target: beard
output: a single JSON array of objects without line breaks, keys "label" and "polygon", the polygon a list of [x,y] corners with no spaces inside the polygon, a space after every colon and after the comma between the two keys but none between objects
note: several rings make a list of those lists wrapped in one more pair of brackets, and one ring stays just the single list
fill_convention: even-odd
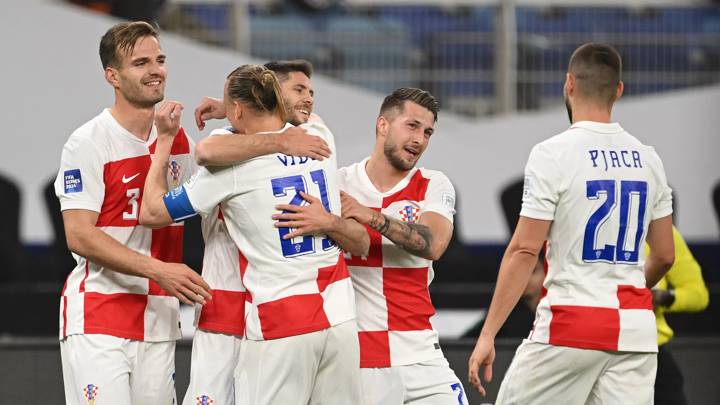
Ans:
[{"label": "beard", "polygon": [[384,146],[384,153],[389,162],[396,170],[401,171],[406,171],[410,170],[414,167],[417,160],[410,162],[406,161],[399,157],[396,151],[398,149],[397,145],[393,143],[386,139]]},{"label": "beard", "polygon": [[[284,101],[285,107],[287,114],[287,121],[294,126],[299,126],[308,122],[309,118],[305,118],[305,116],[296,111],[293,105],[290,104],[286,101]],[[312,109],[308,108],[308,111],[312,112]]]},{"label": "beard", "polygon": [[564,101],[567,111],[569,120],[571,125],[573,124],[572,108],[566,93],[564,96]]},{"label": "beard", "polygon": [[135,87],[130,91],[123,92],[123,96],[127,99],[129,103],[139,108],[149,108],[153,107],[158,103],[164,99],[164,91],[144,93],[142,88]]}]

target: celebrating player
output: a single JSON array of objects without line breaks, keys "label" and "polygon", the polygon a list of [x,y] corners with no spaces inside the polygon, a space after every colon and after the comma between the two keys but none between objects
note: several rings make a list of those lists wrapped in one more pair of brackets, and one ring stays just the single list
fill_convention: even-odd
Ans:
[{"label": "celebrating player", "polygon": [[[495,336],[522,293],[544,242],[546,251],[546,273],[533,331],[519,347],[502,383],[497,404],[600,403],[652,404],[656,362],[657,340],[651,290],[674,261],[671,212],[672,199],[661,161],[654,149],[641,143],[611,119],[612,106],[622,94],[621,59],[616,50],[607,45],[590,43],[579,47],[571,57],[565,84],[565,99],[572,125],[568,130],[537,145],[532,150],[526,167],[522,209],[519,221],[501,263],[497,284],[487,318],[469,362],[470,383],[485,395],[479,376],[479,368],[484,365],[483,376],[486,381],[491,380]],[[642,247],[645,239],[652,249],[646,257]]]},{"label": "celebrating player", "polygon": [[[312,135],[322,137],[332,152],[329,158],[321,161],[309,158],[299,158],[278,153],[266,155],[230,167],[201,169],[195,177],[163,197],[160,173],[164,164],[158,158],[153,162],[146,186],[147,195],[143,205],[144,216],[154,223],[177,220],[199,213],[205,216],[220,202],[230,236],[240,250],[240,270],[243,283],[248,292],[246,329],[236,377],[236,402],[255,404],[360,403],[357,366],[359,359],[356,333],[353,291],[344,259],[334,241],[340,242],[346,249],[359,254],[367,252],[369,240],[362,226],[333,214],[339,210],[340,199],[338,190],[333,137],[324,125],[316,123],[305,127]],[[224,106],[233,128],[242,133],[278,132],[288,125],[278,83],[274,74],[263,66],[245,65],[230,73],[225,87]],[[301,203],[307,202],[307,219],[296,217],[288,218],[298,228],[307,231],[313,235],[296,238],[296,232],[273,227],[273,213]],[[163,122],[158,148],[168,148],[180,113],[180,106],[165,109],[158,122]]]},{"label": "celebrating player", "polygon": [[[60,337],[66,403],[80,405],[94,399],[106,404],[169,404],[175,401],[174,370],[175,340],[180,337],[178,299],[186,303],[202,303],[209,297],[209,287],[198,274],[182,264],[182,224],[154,230],[138,225],[139,202],[142,197],[142,187],[150,165],[150,151],[155,148],[156,129],[153,125],[154,105],[163,99],[166,78],[165,57],[160,47],[156,30],[144,21],[114,25],[101,39],[100,54],[106,80],[115,90],[115,104],[73,132],[64,147],[55,188],[60,201],[68,244],[77,261],[77,266],[68,277],[61,298]],[[190,148],[194,145],[180,129],[172,146],[172,171],[162,173],[163,180],[180,183],[196,170]]]},{"label": "celebrating player", "polygon": [[399,88],[384,99],[376,125],[376,141],[371,157],[340,170],[343,217],[355,219],[366,226],[371,242],[369,254],[362,256],[353,255],[348,262],[355,292],[357,307],[363,393],[366,404],[448,404],[467,403],[460,381],[451,369],[440,348],[437,334],[428,319],[435,313],[427,288],[433,277],[432,261],[438,259],[446,249],[452,235],[455,195],[453,186],[443,173],[414,166],[427,147],[437,119],[438,103],[431,94],[420,89]]}]

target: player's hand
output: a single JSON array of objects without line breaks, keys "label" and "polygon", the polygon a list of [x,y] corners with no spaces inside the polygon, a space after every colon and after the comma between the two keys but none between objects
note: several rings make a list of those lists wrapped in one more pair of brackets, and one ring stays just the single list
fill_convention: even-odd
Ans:
[{"label": "player's hand", "polygon": [[296,237],[314,234],[320,234],[327,233],[333,228],[335,223],[339,218],[327,211],[319,199],[304,192],[300,192],[301,197],[309,203],[305,205],[300,205],[282,204],[276,205],[276,209],[283,211],[282,213],[272,215],[273,219],[279,221],[274,223],[275,227],[282,228],[293,228],[293,230],[282,237],[286,240]]},{"label": "player's hand", "polygon": [[293,156],[308,157],[319,160],[330,157],[331,151],[325,140],[317,136],[309,135],[304,128],[296,127],[289,127],[279,134],[281,144],[281,148],[280,152],[286,155]]},{"label": "player's hand", "polygon": [[226,118],[226,111],[222,100],[205,96],[195,110],[194,113],[196,124],[199,130],[203,130],[205,126],[205,121],[212,119],[222,119]]},{"label": "player's hand", "polygon": [[340,191],[342,211],[342,218],[347,219],[353,219],[362,224],[367,225],[372,219],[375,211],[361,204],[354,198],[345,192]]},{"label": "player's hand", "polygon": [[176,297],[182,302],[189,305],[193,305],[194,303],[205,304],[206,300],[212,299],[210,286],[205,282],[201,276],[184,264],[180,263],[171,263],[159,262],[153,278],[160,286],[164,290],[169,294]]},{"label": "player's hand", "polygon": [[168,137],[173,138],[178,133],[180,125],[181,113],[184,107],[179,102],[171,101],[163,101],[155,112],[155,123],[159,138],[164,137]]},{"label": "player's hand", "polygon": [[483,378],[484,382],[490,382],[492,379],[492,367],[495,357],[494,339],[486,337],[481,334],[469,359],[468,366],[468,378],[471,385],[477,389],[481,396],[486,395],[486,389],[482,386],[480,376],[480,367],[484,365]]}]

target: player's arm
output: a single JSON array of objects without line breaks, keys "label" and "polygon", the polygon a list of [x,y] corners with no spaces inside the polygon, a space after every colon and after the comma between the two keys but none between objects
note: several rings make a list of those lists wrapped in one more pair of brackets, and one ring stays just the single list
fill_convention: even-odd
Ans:
[{"label": "player's arm", "polygon": [[275,214],[271,217],[276,220],[275,226],[281,228],[292,228],[291,232],[285,235],[285,240],[300,236],[309,235],[326,234],[331,238],[344,250],[356,256],[367,256],[370,244],[369,236],[364,226],[354,220],[342,218],[327,211],[320,200],[304,192],[299,193],[308,204],[304,205],[279,204],[275,207],[283,213]]},{"label": "player's arm", "polygon": [[155,152],[152,156],[152,161],[145,182],[139,218],[140,224],[153,228],[163,227],[173,223],[173,219],[168,212],[163,201],[163,197],[168,191],[166,172],[174,138],[179,129],[182,107],[179,103],[165,102],[160,105],[155,114],[155,122],[158,133]]},{"label": "player's arm", "polygon": [[665,276],[668,282],[672,287],[672,292],[664,290],[653,290],[654,298],[657,294],[657,302],[661,305],[667,308],[667,312],[698,312],[703,310],[709,305],[709,294],[702,276],[702,271],[700,265],[693,256],[682,236],[676,228],[673,228],[673,236],[675,251],[675,260],[672,266]]},{"label": "player's arm", "polygon": [[210,288],[198,274],[182,263],[165,263],[151,257],[143,255],[123,245],[95,226],[99,214],[93,211],[80,209],[70,209],[62,212],[68,247],[73,252],[85,258],[106,268],[122,273],[151,279],[155,281],[167,292],[186,304],[203,303],[211,297],[209,292]]},{"label": "player's arm", "polygon": [[492,364],[494,360],[494,339],[500,329],[517,303],[524,290],[537,261],[539,253],[547,236],[552,221],[533,219],[521,216],[513,236],[506,250],[501,262],[496,286],[488,313],[476,345],[469,360],[469,382],[484,396],[485,391],[481,384],[479,373],[479,367],[485,366],[483,375],[485,381],[490,381],[492,377]]},{"label": "player's arm", "polygon": [[[245,134],[241,136],[230,136],[224,137],[210,136],[197,143],[195,151],[195,157],[198,164],[204,166],[226,166],[236,164],[256,157],[274,153],[281,153],[292,156],[309,157],[320,161],[330,156],[331,152],[327,144],[322,138],[308,135],[306,129],[295,127],[289,127],[279,134]],[[196,123],[200,129],[204,128],[205,119],[216,118],[226,118],[225,109],[221,100],[205,97],[195,111]]]},{"label": "player's arm", "polygon": [[671,267],[675,259],[675,251],[672,233],[672,218],[670,214],[664,217],[656,219],[650,222],[646,240],[650,248],[650,252],[646,259],[644,268],[646,280],[646,286],[651,289],[666,273]]},{"label": "player's arm", "polygon": [[435,212],[426,212],[421,215],[417,223],[408,223],[391,218],[377,211],[358,203],[351,195],[341,192],[343,214],[343,218],[351,218],[374,229],[411,254],[431,260],[438,260],[446,249],[452,236],[453,225],[448,219]]}]

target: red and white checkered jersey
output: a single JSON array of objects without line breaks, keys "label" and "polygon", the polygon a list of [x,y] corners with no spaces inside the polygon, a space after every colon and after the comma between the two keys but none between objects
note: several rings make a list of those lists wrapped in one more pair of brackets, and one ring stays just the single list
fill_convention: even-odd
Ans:
[{"label": "red and white checkered jersey", "polygon": [[651,293],[645,286],[643,247],[649,223],[672,213],[672,199],[661,160],[652,147],[644,145],[616,123],[584,122],[574,123],[568,130],[537,145],[532,149],[525,171],[525,181],[521,217],[552,221],[546,245],[546,275],[531,340],[556,345],[589,349],[642,352],[657,352],[656,328]]},{"label": "red and white checkered jersey", "polygon": [[[347,261],[355,290],[358,318],[361,364],[363,368],[385,367],[412,364],[444,356],[438,342],[438,335],[431,325],[430,318],[435,312],[429,294],[428,287],[434,276],[431,261],[408,253],[374,230],[367,227],[371,243],[368,257],[353,256]],[[455,191],[449,179],[441,172],[419,168],[411,170],[405,178],[387,192],[378,191],[368,177],[365,169],[368,158],[359,163],[340,169],[340,188],[361,203],[392,218],[411,223],[417,222],[424,212],[436,212],[452,222],[455,211]]]},{"label": "red and white checkered jersey", "polygon": [[303,124],[309,133],[323,138],[332,149],[332,157],[320,161],[303,157],[292,157],[277,153],[257,157],[236,165],[222,168],[203,168],[183,185],[193,209],[205,217],[211,214],[219,202],[231,239],[242,253],[239,257],[243,284],[247,290],[245,337],[254,340],[274,339],[313,332],[356,318],[352,285],[343,256],[334,242],[325,235],[313,235],[286,240],[281,237],[290,232],[285,228],[275,228],[272,215],[278,212],[276,204],[303,204],[299,191],[303,191],[320,198],[327,211],[340,215],[340,204],[334,140],[330,131],[322,123]]},{"label": "red and white checkered jersey", "polygon": [[[202,229],[205,246],[204,250],[202,275],[204,279],[211,287],[212,300],[206,301],[206,305],[196,305],[195,326],[205,331],[242,336],[245,330],[245,308],[246,290],[242,282],[241,271],[241,254],[229,234],[224,221],[223,214],[218,204],[211,213],[202,219]],[[232,134],[229,127],[211,131],[211,135],[227,135]]]},{"label": "red and white checkered jersey", "polygon": [[[183,224],[178,224],[155,230],[139,225],[138,220],[143,189],[157,135],[154,126],[147,141],[142,141],[122,127],[107,109],[72,133],[64,146],[59,173],[55,183],[55,190],[63,210],[78,209],[99,212],[96,226],[116,240],[131,249],[166,262],[182,262]],[[179,315],[179,301],[162,290],[157,283],[146,278],[123,274],[103,267],[75,254],[77,265],[68,277],[62,292],[60,314],[60,338],[75,334],[103,334],[136,340],[153,341],[174,340],[180,338]],[[177,186],[197,170],[192,153],[194,145],[181,128],[173,143],[168,170],[168,184]]]}]

